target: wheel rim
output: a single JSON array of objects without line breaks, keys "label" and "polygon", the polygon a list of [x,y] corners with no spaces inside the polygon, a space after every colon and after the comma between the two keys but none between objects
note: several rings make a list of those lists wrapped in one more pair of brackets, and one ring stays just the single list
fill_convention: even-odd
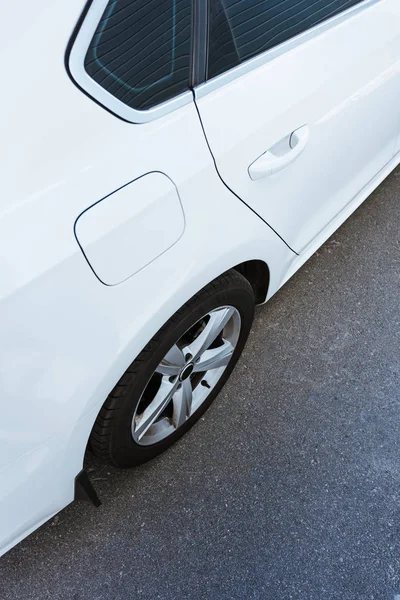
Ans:
[{"label": "wheel rim", "polygon": [[223,306],[209,312],[188,329],[168,351],[150,378],[137,405],[132,421],[131,430],[133,439],[137,444],[148,446],[157,443],[171,435],[185,423],[199,408],[203,404],[215,387],[232,358],[240,334],[241,322],[239,311],[231,306]]}]

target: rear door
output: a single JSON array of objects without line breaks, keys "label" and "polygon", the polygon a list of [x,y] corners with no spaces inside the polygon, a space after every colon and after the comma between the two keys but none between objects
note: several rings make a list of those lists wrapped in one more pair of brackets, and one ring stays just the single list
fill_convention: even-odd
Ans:
[{"label": "rear door", "polygon": [[301,252],[392,158],[398,130],[400,86],[400,1],[393,0],[213,0],[209,22],[208,81],[196,89],[196,101],[205,132],[220,175],[228,186],[279,233],[294,250]]}]

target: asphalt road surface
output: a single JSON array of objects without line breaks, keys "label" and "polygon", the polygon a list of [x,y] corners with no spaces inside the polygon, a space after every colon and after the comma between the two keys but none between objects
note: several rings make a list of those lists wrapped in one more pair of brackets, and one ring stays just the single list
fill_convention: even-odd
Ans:
[{"label": "asphalt road surface", "polygon": [[90,474],[104,503],[100,509],[76,502],[0,559],[0,600],[200,600],[204,599],[229,600],[400,600],[400,355],[400,170],[396,171],[268,304],[259,309],[247,348],[227,386],[205,416],[180,443],[159,459],[136,470],[121,471],[89,459]]}]

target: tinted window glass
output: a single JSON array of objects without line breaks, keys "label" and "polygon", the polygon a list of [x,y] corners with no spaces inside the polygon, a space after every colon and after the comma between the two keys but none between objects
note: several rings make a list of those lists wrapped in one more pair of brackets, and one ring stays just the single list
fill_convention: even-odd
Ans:
[{"label": "tinted window glass", "polygon": [[363,0],[211,0],[211,20],[208,76],[213,77],[244,61],[277,45],[329,18],[361,2]]},{"label": "tinted window glass", "polygon": [[108,5],[98,26],[85,58],[85,68],[88,74],[101,86],[121,101],[134,109],[146,109],[169,99],[189,89],[191,17],[191,0],[112,0]]}]

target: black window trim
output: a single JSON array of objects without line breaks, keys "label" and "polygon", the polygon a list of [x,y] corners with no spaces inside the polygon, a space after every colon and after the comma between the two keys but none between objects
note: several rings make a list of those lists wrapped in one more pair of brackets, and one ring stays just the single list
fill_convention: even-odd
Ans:
[{"label": "black window trim", "polygon": [[208,32],[210,10],[209,9],[210,0],[193,0],[193,20],[192,43],[191,80],[191,89],[206,81],[207,70],[208,66],[208,46],[209,30]]},{"label": "black window trim", "polygon": [[192,15],[191,65],[188,84],[189,90],[149,109],[140,110],[129,107],[98,84],[86,71],[84,67],[84,62],[87,51],[109,0],[88,0],[68,45],[66,55],[66,68],[73,82],[87,95],[110,112],[127,122],[140,124],[152,121],[193,102],[193,87],[205,82],[208,32],[207,28],[208,0],[193,0]]}]

